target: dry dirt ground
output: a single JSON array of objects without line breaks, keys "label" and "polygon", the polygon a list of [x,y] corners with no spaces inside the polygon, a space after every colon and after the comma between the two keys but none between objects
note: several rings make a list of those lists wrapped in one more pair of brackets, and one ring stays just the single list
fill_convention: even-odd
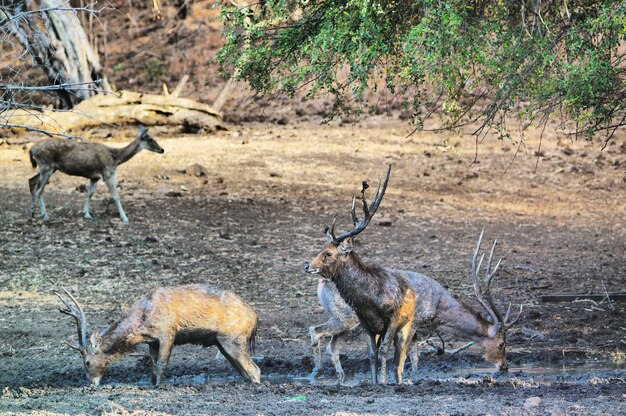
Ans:
[{"label": "dry dirt ground", "polygon": [[[118,169],[122,199],[131,224],[121,224],[113,206],[101,203],[109,194],[101,183],[92,204],[93,221],[83,220],[80,214],[85,195],[80,186],[86,181],[56,173],[45,193],[51,220],[30,219],[27,179],[34,173],[28,161],[27,145],[0,145],[0,414],[6,414],[453,414],[624,414],[626,410],[625,352],[626,315],[623,301],[540,303],[539,296],[548,292],[597,293],[624,291],[626,280],[626,149],[621,136],[601,152],[598,143],[560,141],[545,136],[539,156],[534,155],[539,142],[530,137],[525,147],[493,140],[480,144],[476,164],[472,140],[448,135],[418,134],[408,139],[406,125],[384,125],[375,120],[352,126],[299,126],[243,125],[212,136],[172,136],[157,130],[154,134],[165,149],[164,155],[142,153]],[[312,368],[306,327],[325,321],[316,298],[317,279],[301,274],[302,267],[324,244],[323,228],[336,213],[341,228],[349,226],[349,201],[365,177],[373,181],[389,162],[394,165],[390,186],[374,223],[359,237],[358,251],[366,261],[422,272],[442,281],[452,292],[473,301],[468,275],[470,254],[481,228],[489,239],[499,238],[503,266],[493,285],[503,308],[509,302],[525,304],[524,316],[508,335],[510,371],[506,374],[494,373],[474,347],[455,355],[423,353],[419,373],[411,375],[412,385],[372,386],[366,382],[367,358],[364,340],[356,337],[346,346],[344,360],[349,385],[336,387],[330,362],[317,386],[304,379]],[[175,347],[166,384],[159,388],[150,387],[147,349],[141,348],[111,366],[99,388],[88,387],[79,357],[63,343],[76,337],[72,322],[58,312],[59,302],[50,291],[65,286],[83,302],[91,329],[102,329],[134,300],[154,286],[204,281],[237,292],[257,310],[260,320],[255,359],[262,371],[261,385],[244,384],[227,363],[215,357],[216,350],[190,346]],[[198,177],[180,171],[197,162],[206,168],[206,175]],[[121,146],[130,133],[112,142]]]}]

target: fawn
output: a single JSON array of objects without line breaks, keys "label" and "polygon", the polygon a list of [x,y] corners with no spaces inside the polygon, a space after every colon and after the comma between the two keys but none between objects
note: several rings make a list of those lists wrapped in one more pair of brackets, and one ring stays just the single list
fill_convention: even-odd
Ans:
[{"label": "fawn", "polygon": [[92,219],[89,211],[91,198],[96,188],[97,183],[101,178],[105,182],[117,207],[122,222],[126,224],[129,222],[122,206],[117,188],[116,167],[127,161],[144,149],[153,152],[163,154],[164,150],[148,133],[146,128],[141,126],[138,135],[133,141],[123,148],[112,148],[99,143],[56,139],[48,139],[37,143],[29,151],[30,160],[33,168],[38,167],[40,172],[29,179],[29,184],[32,200],[30,211],[31,218],[35,216],[35,208],[38,201],[41,216],[45,222],[49,219],[43,198],[43,192],[51,176],[58,170],[69,175],[84,177],[90,179],[87,189],[87,196],[83,211],[84,218]]}]

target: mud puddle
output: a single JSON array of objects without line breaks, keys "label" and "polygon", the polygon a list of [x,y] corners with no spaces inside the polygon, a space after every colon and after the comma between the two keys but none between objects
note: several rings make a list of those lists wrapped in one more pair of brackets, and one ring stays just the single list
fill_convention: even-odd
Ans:
[{"label": "mud puddle", "polygon": [[470,379],[480,379],[488,376],[498,381],[504,381],[512,379],[517,379],[540,383],[550,383],[557,382],[578,383],[583,384],[589,382],[593,378],[626,378],[626,370],[621,366],[611,363],[605,363],[591,362],[557,367],[552,367],[531,364],[514,367],[510,367],[508,372],[502,372],[495,368],[488,367],[482,368],[466,368],[443,372],[424,372],[416,379],[421,380],[428,380],[449,381],[461,378]]},{"label": "mud puddle", "polygon": [[[623,366],[608,362],[587,362],[578,364],[556,367],[529,364],[510,368],[505,374],[492,367],[464,368],[447,371],[434,371],[422,370],[417,377],[404,373],[408,384],[418,383],[422,381],[431,381],[460,383],[483,382],[487,378],[495,382],[520,381],[543,384],[562,383],[583,384],[595,381],[601,383],[606,379],[626,381],[626,370]],[[332,376],[322,376],[315,380],[310,379],[307,375],[297,374],[282,374],[270,373],[262,376],[262,381],[275,385],[291,384],[295,387],[304,386],[313,386],[328,387],[337,385],[337,379]],[[210,385],[221,386],[227,383],[237,383],[242,381],[236,373],[230,375],[220,375],[202,374],[168,377],[166,383],[173,386],[200,385]],[[349,377],[342,385],[346,387],[357,387],[371,384],[369,372],[358,372]],[[147,386],[151,385],[149,377],[145,377],[135,384]],[[128,383],[121,383],[109,382],[109,386],[123,386]],[[393,377],[390,373],[389,382],[393,383]]]}]

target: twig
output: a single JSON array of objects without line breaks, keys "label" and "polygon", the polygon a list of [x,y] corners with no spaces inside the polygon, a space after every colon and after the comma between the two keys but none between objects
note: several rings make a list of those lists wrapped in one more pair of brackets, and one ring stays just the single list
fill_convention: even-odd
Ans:
[{"label": "twig", "polygon": [[189,79],[189,75],[185,74],[181,79],[171,94],[174,97],[178,97],[181,93],[185,86],[185,85]]},{"label": "twig", "polygon": [[601,280],[601,281],[603,288],[604,294],[610,308],[611,308],[614,312],[615,308],[612,301],[611,300],[606,286],[604,280]]},{"label": "twig", "polygon": [[5,124],[0,125],[0,128],[19,128],[24,129],[28,131],[34,132],[38,132],[46,135],[50,137],[62,137],[72,139],[82,139],[82,137],[78,136],[61,133],[53,132],[43,129],[35,128],[31,126],[8,123],[3,123]]},{"label": "twig", "polygon": [[466,349],[475,344],[473,343],[475,342],[469,342],[457,348],[452,350],[446,351],[448,354],[453,355]]}]

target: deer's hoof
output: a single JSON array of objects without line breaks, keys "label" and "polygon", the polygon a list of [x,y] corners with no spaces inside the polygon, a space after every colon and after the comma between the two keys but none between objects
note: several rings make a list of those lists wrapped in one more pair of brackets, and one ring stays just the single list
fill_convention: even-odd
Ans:
[{"label": "deer's hoof", "polygon": [[48,220],[49,222],[49,217],[46,213],[45,215],[42,215],[42,220],[47,222]]},{"label": "deer's hoof", "polygon": [[93,220],[93,217],[88,213],[84,213],[84,219],[91,220]]},{"label": "deer's hoof", "polygon": [[314,368],[311,373],[307,376],[307,379],[312,383],[314,383],[316,380],[319,374],[320,370],[319,368]]},{"label": "deer's hoof", "polygon": [[128,218],[121,218],[122,223],[127,225],[128,223],[129,225],[129,221]]}]

